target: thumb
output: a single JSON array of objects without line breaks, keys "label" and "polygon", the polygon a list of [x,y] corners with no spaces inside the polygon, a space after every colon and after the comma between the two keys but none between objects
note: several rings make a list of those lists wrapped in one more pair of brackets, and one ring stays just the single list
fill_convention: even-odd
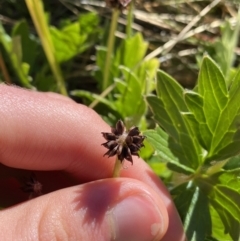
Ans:
[{"label": "thumb", "polygon": [[106,179],[60,190],[26,202],[0,212],[0,225],[1,229],[0,236],[0,240],[67,240],[106,241],[110,240],[121,241],[159,241],[166,231],[168,224],[168,218],[166,209],[162,201],[156,193],[143,183],[136,180],[125,178],[117,179]]}]

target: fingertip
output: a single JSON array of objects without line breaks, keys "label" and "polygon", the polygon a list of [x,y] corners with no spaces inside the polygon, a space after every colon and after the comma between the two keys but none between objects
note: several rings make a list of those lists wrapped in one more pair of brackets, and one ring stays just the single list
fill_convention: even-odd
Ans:
[{"label": "fingertip", "polygon": [[1,240],[65,240],[96,240],[100,241],[113,240],[149,241],[158,240],[163,236],[167,228],[168,222],[167,212],[158,196],[144,184],[135,180],[119,178],[120,179],[107,179],[60,190],[34,199],[0,212]]},{"label": "fingertip", "polygon": [[150,197],[146,195],[138,195],[134,194],[124,199],[115,206],[112,211],[112,224],[113,236],[114,240],[119,241],[131,240],[134,241],[145,241],[160,240],[166,232],[167,226],[167,220],[166,211],[164,206],[160,206]]}]

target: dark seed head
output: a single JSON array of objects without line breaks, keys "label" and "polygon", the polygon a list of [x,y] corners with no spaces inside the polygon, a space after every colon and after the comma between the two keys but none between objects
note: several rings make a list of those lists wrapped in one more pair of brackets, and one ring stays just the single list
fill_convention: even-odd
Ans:
[{"label": "dark seed head", "polygon": [[22,188],[23,191],[29,193],[29,199],[42,195],[42,185],[37,179],[34,173],[32,173],[29,179],[30,180],[27,180]]},{"label": "dark seed head", "polygon": [[108,6],[111,8],[115,8],[121,10],[125,9],[129,4],[131,1],[132,0],[106,0],[107,7]]},{"label": "dark seed head", "polygon": [[118,156],[118,158],[122,163],[124,159],[125,159],[133,163],[132,156],[132,155],[139,156],[138,153],[139,149],[144,146],[143,143],[145,136],[141,135],[139,130],[138,127],[131,127],[128,132],[127,130],[126,132],[125,127],[121,120],[119,120],[116,124],[116,128],[112,127],[111,129],[111,133],[102,132],[103,137],[108,141],[102,144],[106,149],[107,147],[108,151],[103,156],[107,155],[109,157],[116,155]]}]

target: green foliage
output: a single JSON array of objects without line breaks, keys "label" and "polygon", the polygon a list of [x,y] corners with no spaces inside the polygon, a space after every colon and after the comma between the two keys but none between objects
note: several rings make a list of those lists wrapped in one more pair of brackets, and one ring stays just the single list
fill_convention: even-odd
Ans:
[{"label": "green foliage", "polygon": [[237,25],[233,30],[229,22],[227,22],[223,25],[222,30],[222,38],[214,43],[215,52],[214,59],[216,60],[225,76],[228,77],[235,58],[235,48],[236,48],[239,37],[240,23],[240,11],[239,14],[237,22]]},{"label": "green foliage", "polygon": [[78,54],[79,54],[86,50],[89,46],[93,44],[91,40],[91,35],[98,33],[96,31],[98,24],[98,19],[97,15],[93,13],[88,13],[90,14],[81,15],[77,21],[68,23],[63,28],[59,29],[53,26],[50,29],[52,39],[55,50],[57,61],[60,63],[67,61]]},{"label": "green foliage", "polygon": [[206,43],[205,51],[207,50],[208,52],[211,56],[218,64],[222,71],[224,76],[226,77],[226,78],[227,85],[231,76],[235,71],[233,67],[234,61],[236,59],[236,55],[235,50],[238,44],[240,28],[240,11],[238,11],[238,15],[236,21],[236,25],[233,29],[231,22],[230,24],[230,21],[226,21],[222,24],[221,29],[221,37],[217,39],[217,40],[210,44]]},{"label": "green foliage", "polygon": [[[0,21],[0,42],[8,56],[10,62],[12,67],[14,70],[22,85],[27,88],[34,88],[31,84],[30,82],[31,78],[29,75],[29,71],[32,61],[34,57],[32,54],[34,51],[36,47],[36,43],[30,37],[28,27],[26,22],[25,21],[20,21],[17,25],[16,24],[11,37],[6,33]],[[27,47],[28,45],[29,49],[27,51]]]},{"label": "green foliage", "polygon": [[[13,29],[11,36],[7,34],[0,22],[0,42],[13,69],[15,74],[22,86],[35,89],[35,86],[38,90],[47,91],[59,91],[53,75],[49,73],[49,66],[43,54],[42,46],[39,43],[38,39],[30,33],[28,23],[24,20],[23,20],[16,23]],[[60,63],[68,61],[70,63],[72,58],[84,51],[92,45],[91,39],[99,32],[97,27],[98,23],[98,16],[92,13],[82,14],[76,22],[68,22],[60,29],[53,26],[49,27],[52,39],[55,48],[48,51],[52,51],[56,57],[57,61]],[[44,64],[40,66],[38,62],[43,62]]]},{"label": "green foliage", "polygon": [[[147,61],[143,61],[147,48],[147,43],[143,40],[142,35],[139,33],[132,37],[124,40],[121,43],[112,59],[110,75],[110,83],[113,87],[113,89],[104,99],[101,95],[93,94],[93,93],[81,90],[75,90],[70,93],[74,96],[84,97],[91,101],[97,100],[98,102],[102,104],[102,108],[98,109],[98,112],[104,115],[104,111],[108,108],[108,112],[116,113],[117,117],[122,119],[126,122],[128,126],[133,125],[138,125],[141,121],[144,122],[146,110],[146,105],[142,95],[149,93],[153,90],[154,86],[153,80],[159,64],[156,58]],[[95,74],[95,78],[101,82],[103,79],[103,73],[105,69],[106,49],[100,46],[97,50],[97,64],[99,68]],[[111,116],[107,115],[106,120],[110,123],[116,122],[116,119],[111,119]],[[141,50],[136,53],[135,48]]]},{"label": "green foliage", "polygon": [[[155,155],[159,157],[163,162],[167,162],[168,166],[172,171],[184,174],[184,183],[172,190],[172,194],[181,216],[183,220],[187,235],[189,240],[203,240],[208,237],[219,238],[219,229],[216,233],[215,221],[218,227],[223,226],[220,240],[230,236],[232,240],[239,240],[240,210],[239,206],[240,200],[239,176],[240,172],[239,165],[239,157],[234,157],[240,152],[239,137],[239,118],[240,110],[239,106],[240,97],[239,93],[240,89],[240,69],[232,79],[231,84],[228,89],[226,81],[220,69],[209,57],[205,57],[201,66],[197,86],[191,91],[186,91],[172,78],[162,71],[158,71],[157,76],[157,96],[153,95],[149,95],[146,99],[156,122],[160,126],[153,130],[149,130],[144,133],[147,137],[148,142],[156,149]],[[227,165],[228,158],[230,158]]]}]

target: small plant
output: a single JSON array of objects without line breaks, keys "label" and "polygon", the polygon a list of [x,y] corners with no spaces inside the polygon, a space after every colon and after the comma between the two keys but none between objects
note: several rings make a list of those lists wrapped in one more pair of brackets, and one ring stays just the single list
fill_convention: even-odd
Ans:
[{"label": "small plant", "polygon": [[240,194],[239,190],[240,160],[239,156],[240,150],[240,131],[239,127],[240,105],[240,69],[228,85],[220,69],[209,57],[204,57],[200,71],[197,84],[193,90],[185,90],[172,78],[162,71],[157,73],[157,95],[150,95],[146,97],[149,106],[153,113],[155,122],[159,126],[154,130],[148,130],[143,133],[155,149],[155,155],[161,160],[166,162],[169,169],[173,171],[179,180],[171,191],[172,196],[181,216],[189,240],[210,240],[206,237],[216,238],[211,240],[239,240],[240,216]]}]

